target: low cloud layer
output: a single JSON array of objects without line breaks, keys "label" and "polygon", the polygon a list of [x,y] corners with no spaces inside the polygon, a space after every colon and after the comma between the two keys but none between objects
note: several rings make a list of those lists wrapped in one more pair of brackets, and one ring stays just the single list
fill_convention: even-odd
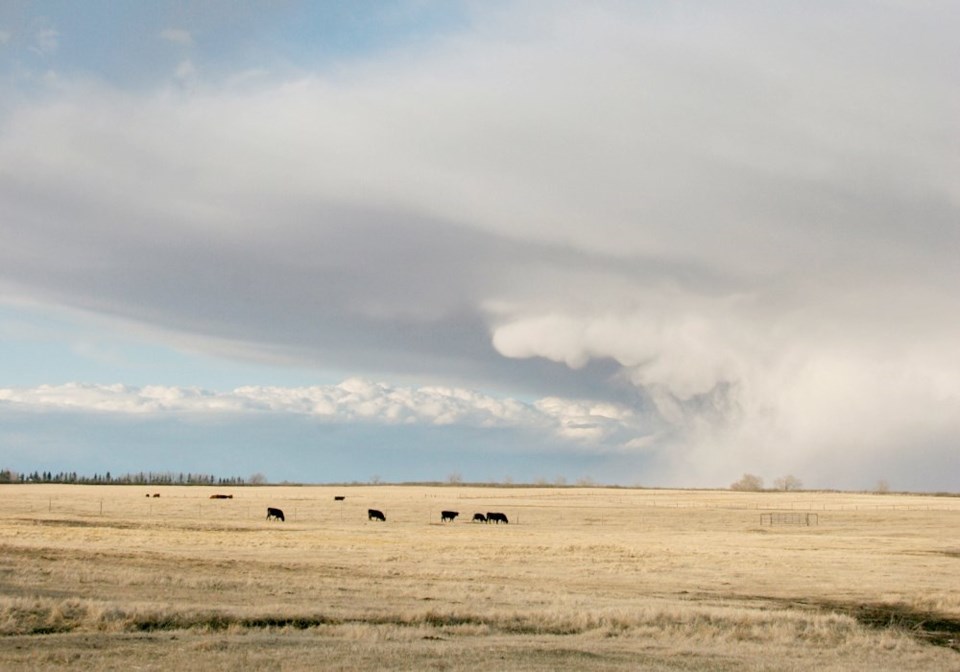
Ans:
[{"label": "low cloud layer", "polygon": [[225,392],[179,387],[81,384],[47,385],[34,388],[0,388],[0,410],[54,412],[91,412],[112,415],[176,415],[187,418],[222,417],[234,414],[292,414],[310,417],[324,422],[383,425],[455,426],[490,429],[507,428],[551,434],[561,440],[616,451],[630,449],[631,445],[621,443],[624,437],[633,437],[638,430],[637,414],[627,407],[609,403],[581,402],[552,397],[526,403],[511,399],[501,399],[460,388],[438,387],[400,387],[354,378],[336,385],[295,388],[248,386]]},{"label": "low cloud layer", "polygon": [[[295,76],[204,82],[197,63],[195,87],[129,92],[81,77],[5,108],[0,127],[0,290],[10,297],[64,305],[143,324],[212,351],[229,342],[233,355],[383,375],[546,398],[583,399],[585,409],[611,403],[613,428],[563,419],[571,402],[510,403],[419,388],[390,388],[411,398],[373,406],[375,417],[454,422],[538,422],[598,446],[641,446],[659,456],[660,480],[693,484],[724,484],[744,470],[792,470],[823,486],[850,484],[878,460],[890,471],[938,469],[960,439],[960,320],[954,289],[960,285],[960,185],[955,178],[960,155],[957,8],[930,2],[921,11],[881,1],[795,8],[674,3],[661,7],[529,3],[477,10],[470,28],[420,46]],[[189,401],[146,400],[144,389],[119,395],[123,404],[330,404],[334,415],[358,410],[339,396],[280,401],[280,391],[251,390]]]}]

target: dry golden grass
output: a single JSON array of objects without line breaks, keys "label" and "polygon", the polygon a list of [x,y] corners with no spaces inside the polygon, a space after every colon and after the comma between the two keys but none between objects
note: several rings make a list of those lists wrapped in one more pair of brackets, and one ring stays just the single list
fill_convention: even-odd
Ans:
[{"label": "dry golden grass", "polygon": [[[960,498],[828,493],[759,493],[583,488],[396,487],[392,486],[235,488],[0,485],[0,669],[279,669],[542,669],[767,670],[960,669]],[[816,512],[819,526],[760,525],[762,512]],[[502,511],[510,517],[510,526],[470,523],[473,512]],[[285,510],[286,523],[264,520],[268,504]],[[367,507],[384,510],[387,523],[367,522]],[[440,524],[442,508],[461,512],[455,523]],[[209,500],[218,492],[230,492],[232,500]]]}]

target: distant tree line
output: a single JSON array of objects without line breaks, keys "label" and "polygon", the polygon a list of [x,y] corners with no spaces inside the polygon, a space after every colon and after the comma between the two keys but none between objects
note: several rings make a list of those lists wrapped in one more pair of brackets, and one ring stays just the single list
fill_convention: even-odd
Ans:
[{"label": "distant tree line", "polygon": [[[738,491],[760,491],[764,490],[764,485],[763,478],[754,474],[749,473],[745,473],[739,480],[730,485],[730,489]],[[802,483],[800,479],[792,475],[788,475],[774,479],[774,490],[783,491],[797,491],[802,489]]]},{"label": "distant tree line", "polygon": [[208,485],[235,486],[251,484],[263,484],[266,480],[259,473],[247,479],[238,476],[220,477],[210,474],[162,472],[144,472],[128,473],[114,476],[108,471],[103,474],[83,475],[73,472],[35,471],[31,473],[17,473],[9,469],[1,469],[0,474],[0,483],[51,483],[74,484],[143,485]]}]

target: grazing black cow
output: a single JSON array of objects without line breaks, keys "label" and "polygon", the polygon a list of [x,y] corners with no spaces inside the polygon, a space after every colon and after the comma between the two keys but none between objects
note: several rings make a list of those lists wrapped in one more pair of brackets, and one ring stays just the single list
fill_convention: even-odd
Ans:
[{"label": "grazing black cow", "polygon": [[154,498],[158,498],[160,497],[160,493],[155,493],[151,496]]},{"label": "grazing black cow", "polygon": [[473,517],[473,522],[487,522],[486,516],[482,513],[475,513]]},{"label": "grazing black cow", "polygon": [[495,522],[497,525],[501,522],[508,524],[509,522],[506,515],[502,513],[498,512],[488,512],[486,515],[487,522]]},{"label": "grazing black cow", "polygon": [[453,521],[460,513],[456,511],[449,511],[445,510],[441,512],[441,522]]},{"label": "grazing black cow", "polygon": [[378,520],[384,522],[386,520],[385,516],[381,511],[374,509],[368,509],[368,520]]},{"label": "grazing black cow", "polygon": [[210,499],[232,499],[234,495],[230,494],[212,494],[211,496],[210,494]]},{"label": "grazing black cow", "polygon": [[345,500],[345,496],[334,496],[334,500],[337,501],[343,501]]},{"label": "grazing black cow", "polygon": [[266,519],[269,520],[272,518],[281,521],[285,521],[284,513],[281,509],[272,507],[267,507],[267,514]]}]

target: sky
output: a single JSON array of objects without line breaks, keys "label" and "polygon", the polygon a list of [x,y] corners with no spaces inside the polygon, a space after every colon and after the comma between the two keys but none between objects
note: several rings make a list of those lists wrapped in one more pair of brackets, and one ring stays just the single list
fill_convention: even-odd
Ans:
[{"label": "sky", "polygon": [[960,140],[960,9],[955,2],[880,0],[813,2],[547,2],[398,0],[381,2],[8,2],[0,7],[0,467],[21,471],[201,471],[223,476],[265,474],[270,482],[416,481],[583,482],[654,486],[727,487],[746,472],[773,480],[790,473],[810,488],[960,490]]}]

